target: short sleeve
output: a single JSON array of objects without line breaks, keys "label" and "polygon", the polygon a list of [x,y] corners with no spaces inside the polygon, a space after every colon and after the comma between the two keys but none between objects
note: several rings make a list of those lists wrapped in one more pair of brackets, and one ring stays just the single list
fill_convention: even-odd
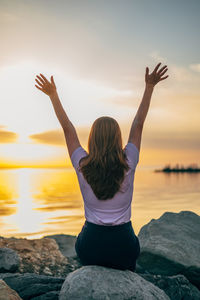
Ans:
[{"label": "short sleeve", "polygon": [[128,163],[131,169],[135,169],[138,163],[139,159],[139,152],[137,148],[133,143],[129,142],[128,142],[124,149],[125,152],[128,160]]},{"label": "short sleeve", "polygon": [[70,159],[71,159],[72,164],[76,171],[78,171],[79,163],[80,159],[85,156],[89,154],[81,147],[83,146],[80,146],[74,150],[72,154]]}]

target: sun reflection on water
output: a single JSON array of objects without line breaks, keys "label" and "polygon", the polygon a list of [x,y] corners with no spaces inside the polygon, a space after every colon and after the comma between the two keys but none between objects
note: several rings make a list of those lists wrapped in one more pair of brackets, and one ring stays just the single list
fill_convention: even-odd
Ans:
[{"label": "sun reflection on water", "polygon": [[38,206],[34,202],[31,195],[31,180],[32,170],[23,168],[22,169],[18,169],[14,171],[17,173],[17,190],[18,194],[16,208],[16,212],[15,214],[10,216],[9,221],[16,227],[18,232],[22,233],[29,234],[39,231],[41,226],[41,223],[44,222],[44,217],[41,213],[36,211],[35,208]]},{"label": "sun reflection on water", "polygon": [[[4,181],[3,185],[1,180],[0,192],[0,196],[6,198],[4,201],[4,211],[2,207],[0,212],[2,216],[0,224],[3,231],[3,236],[10,236],[34,238],[39,238],[45,235],[61,233],[75,234],[78,232],[84,221],[83,204],[76,175],[72,169],[39,169],[23,168],[19,169],[8,169],[5,175],[5,171],[1,170],[0,175]],[[9,184],[9,178],[13,178],[13,185]],[[14,204],[11,211],[10,203]]]}]

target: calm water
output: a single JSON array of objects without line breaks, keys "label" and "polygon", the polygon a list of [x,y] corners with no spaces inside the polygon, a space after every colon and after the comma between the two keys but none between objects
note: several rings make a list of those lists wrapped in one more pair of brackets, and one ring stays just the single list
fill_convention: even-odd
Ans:
[{"label": "calm water", "polygon": [[[16,237],[39,238],[45,235],[62,233],[77,235],[80,231],[84,222],[84,208],[77,178],[74,169],[70,168],[65,168],[61,169],[0,169],[0,235],[7,237],[15,236]],[[174,174],[154,173],[152,169],[143,169],[138,167],[136,171],[132,207],[132,224],[137,235],[141,227],[153,218],[158,218],[166,211],[178,212],[182,210],[190,210],[200,214],[200,174]]]}]

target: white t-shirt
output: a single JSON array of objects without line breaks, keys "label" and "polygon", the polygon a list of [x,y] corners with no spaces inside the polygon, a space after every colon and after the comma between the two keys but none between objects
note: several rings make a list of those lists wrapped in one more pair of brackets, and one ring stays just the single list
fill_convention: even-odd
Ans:
[{"label": "white t-shirt", "polygon": [[72,164],[75,169],[78,178],[79,184],[83,199],[84,203],[85,217],[87,221],[97,224],[102,225],[116,225],[124,223],[129,222],[131,217],[131,205],[133,193],[134,182],[134,178],[135,170],[139,160],[139,152],[137,148],[133,143],[129,142],[125,147],[124,150],[127,156],[127,161],[130,168],[126,173],[123,181],[121,186],[121,190],[116,193],[113,198],[105,200],[99,200],[95,195],[90,185],[88,184],[83,175],[79,170],[79,163],[80,159],[88,154],[81,146],[75,149],[71,156],[71,160]]}]

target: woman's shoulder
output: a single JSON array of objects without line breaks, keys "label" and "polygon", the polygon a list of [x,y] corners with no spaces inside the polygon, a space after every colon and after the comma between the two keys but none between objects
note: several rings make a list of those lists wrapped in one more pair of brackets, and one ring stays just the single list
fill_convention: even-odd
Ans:
[{"label": "woman's shoulder", "polygon": [[86,150],[81,146],[80,146],[76,148],[73,152],[70,159],[71,159],[72,164],[76,171],[77,170],[78,172],[79,162],[82,158],[87,156],[88,154]]},{"label": "woman's shoulder", "polygon": [[125,149],[123,149],[126,155],[128,162],[129,165],[131,169],[135,169],[139,161],[139,151],[135,145],[131,142],[128,142],[124,148]]},{"label": "woman's shoulder", "polygon": [[128,142],[124,148],[124,150],[131,149],[132,149],[137,152],[139,153],[138,149],[134,143],[130,142]]}]

